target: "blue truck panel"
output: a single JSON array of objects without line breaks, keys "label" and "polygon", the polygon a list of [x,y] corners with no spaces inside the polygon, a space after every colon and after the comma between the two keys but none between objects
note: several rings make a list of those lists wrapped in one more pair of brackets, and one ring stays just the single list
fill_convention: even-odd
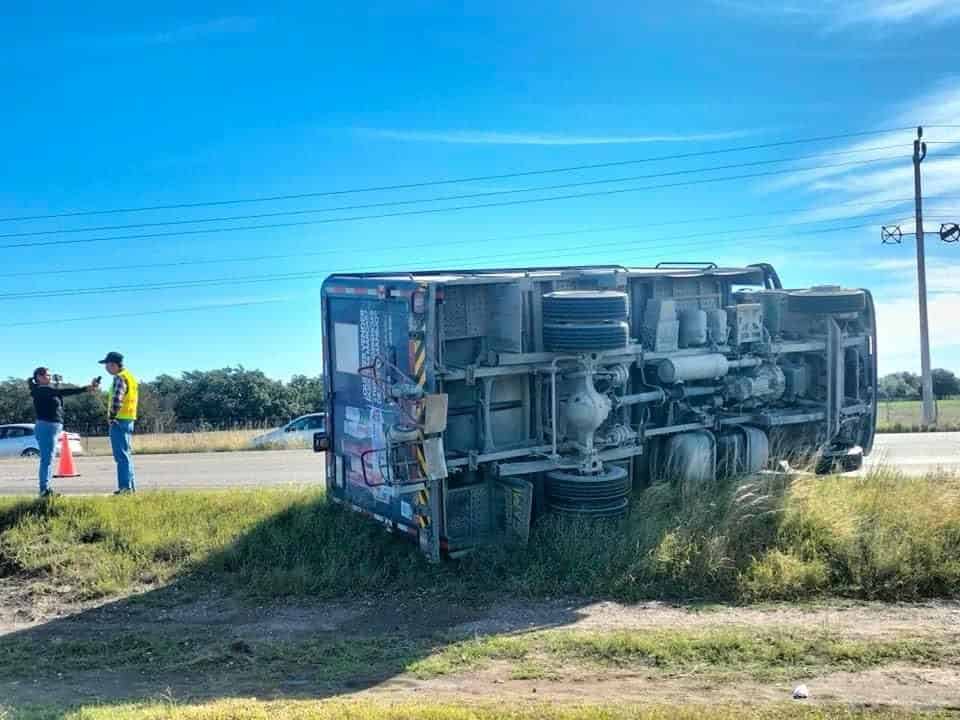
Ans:
[{"label": "blue truck panel", "polygon": [[385,428],[401,422],[400,411],[388,398],[388,383],[397,371],[409,376],[415,372],[408,348],[414,326],[411,319],[410,296],[416,285],[408,282],[394,283],[387,290],[382,283],[357,279],[349,283],[328,281],[323,288],[324,332],[333,342],[325,343],[328,384],[328,415],[329,441],[335,459],[329,475],[328,490],[333,497],[352,504],[368,512],[412,526],[412,518],[400,506],[401,501],[394,489],[391,465],[387,462]]}]

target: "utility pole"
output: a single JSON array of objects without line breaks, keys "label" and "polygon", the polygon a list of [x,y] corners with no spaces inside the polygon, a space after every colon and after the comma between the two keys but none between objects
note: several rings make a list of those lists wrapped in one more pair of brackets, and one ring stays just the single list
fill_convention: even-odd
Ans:
[{"label": "utility pole", "polygon": [[913,156],[915,195],[915,218],[917,265],[919,311],[921,350],[922,425],[926,428],[936,424],[936,407],[933,390],[929,341],[924,235],[922,213],[922,192],[920,166],[927,153],[926,143],[922,141],[923,128],[919,125],[913,148]]}]

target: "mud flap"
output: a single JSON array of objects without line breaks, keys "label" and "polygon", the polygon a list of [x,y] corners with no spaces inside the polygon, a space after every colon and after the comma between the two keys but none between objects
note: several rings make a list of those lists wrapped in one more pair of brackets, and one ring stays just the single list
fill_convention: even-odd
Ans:
[{"label": "mud flap", "polygon": [[445,460],[445,452],[442,437],[428,437],[422,441],[424,462],[427,477],[431,480],[440,480],[448,477],[448,469]]},{"label": "mud flap", "polygon": [[513,478],[502,478],[495,483],[495,518],[497,530],[507,544],[526,546],[529,540],[533,494],[533,485],[530,481]]},{"label": "mud flap", "polygon": [[423,426],[422,431],[425,436],[435,435],[445,432],[447,427],[448,405],[448,394],[427,394],[423,400]]},{"label": "mud flap", "polygon": [[425,481],[425,489],[418,492],[415,500],[417,507],[417,517],[419,526],[418,535],[419,547],[430,562],[436,563],[440,562],[441,510],[441,490],[442,480],[428,480]]}]

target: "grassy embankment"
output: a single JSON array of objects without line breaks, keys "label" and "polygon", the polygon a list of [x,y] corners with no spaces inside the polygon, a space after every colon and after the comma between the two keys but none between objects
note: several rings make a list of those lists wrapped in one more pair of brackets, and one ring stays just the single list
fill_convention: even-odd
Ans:
[{"label": "grassy embankment", "polygon": [[[921,418],[921,403],[917,401],[897,401],[893,402],[880,402],[878,408],[878,432],[885,433],[898,433],[919,432],[924,431],[920,424]],[[937,401],[938,415],[938,422],[935,431],[960,431],[960,399],[946,399]]]},{"label": "grassy embankment", "polygon": [[[467,677],[499,668],[512,681],[568,682],[610,670],[647,673],[656,678],[691,676],[704,683],[781,682],[837,671],[854,672],[898,663],[927,668],[960,666],[956,638],[900,631],[878,636],[837,633],[834,628],[790,625],[669,627],[657,629],[542,630],[530,633],[456,636],[442,629],[418,635],[395,628],[343,638],[339,632],[276,637],[227,633],[221,624],[168,622],[126,627],[121,619],[138,606],[148,614],[207,596],[212,589],[261,604],[283,598],[380,598],[379,602],[422,604],[441,599],[465,605],[513,597],[593,596],[630,600],[655,597],[743,601],[826,596],[909,600],[960,595],[960,480],[949,478],[909,479],[886,473],[867,478],[802,478],[789,487],[783,479],[730,483],[681,504],[673,487],[654,486],[635,499],[633,517],[621,524],[540,523],[528,549],[485,550],[457,563],[428,566],[414,548],[361,518],[325,504],[321,493],[284,490],[189,493],[150,493],[124,498],[61,498],[47,502],[0,499],[0,577],[14,578],[32,598],[56,596],[65,602],[141,592],[126,609],[111,609],[112,622],[72,637],[67,623],[54,643],[24,633],[0,638],[0,678],[23,684],[38,676],[68,679],[93,670],[111,677],[147,677],[214,697],[252,695],[298,677],[331,695],[400,674],[423,680],[449,675]],[[172,718],[435,718],[439,720],[682,718],[890,718],[912,714],[789,705],[599,707],[415,705],[301,701],[218,700],[207,704],[156,703],[94,706],[64,711],[64,705],[10,711],[26,720],[59,717],[95,720]],[[150,698],[134,687],[121,697]]]},{"label": "grassy embankment", "polygon": [[[212,452],[229,452],[247,450],[301,449],[309,447],[307,442],[298,442],[254,448],[250,443],[253,438],[266,432],[265,430],[229,430],[223,431],[180,433],[154,433],[134,434],[133,441],[134,451],[139,454],[154,454]],[[84,437],[81,442],[87,455],[102,456],[111,454],[109,437]]]},{"label": "grassy embankment", "polygon": [[539,524],[527,549],[486,549],[458,562],[429,567],[412,545],[383,533],[379,526],[330,505],[315,491],[268,490],[196,493],[147,493],[127,498],[59,498],[52,502],[0,499],[0,572],[23,574],[39,587],[67,587],[76,599],[118,594],[180,578],[187,584],[214,582],[254,598],[285,596],[337,597],[367,593],[430,593],[467,600],[495,595],[546,596],[581,595],[630,600],[649,598],[702,598],[740,601],[808,598],[827,594],[898,601],[960,594],[960,481],[954,478],[908,478],[884,471],[864,477],[804,477],[789,483],[777,477],[717,486],[683,504],[671,485],[655,485],[634,498],[632,516],[624,523],[600,525],[548,520]]}]

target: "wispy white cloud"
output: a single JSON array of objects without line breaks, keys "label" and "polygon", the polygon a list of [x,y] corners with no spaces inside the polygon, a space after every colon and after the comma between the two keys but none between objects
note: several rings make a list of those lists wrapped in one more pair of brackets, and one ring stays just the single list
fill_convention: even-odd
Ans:
[{"label": "wispy white cloud", "polygon": [[[906,369],[915,370],[919,368],[919,316],[916,281],[916,262],[914,258],[899,257],[870,262],[864,267],[876,274],[870,282],[877,305],[879,358],[882,373]],[[960,290],[956,285],[956,278],[960,276],[960,263],[928,258],[927,268],[928,298],[928,318],[933,366],[950,366],[955,354],[957,339],[954,330],[960,309]]]},{"label": "wispy white cloud", "polygon": [[484,145],[523,145],[556,146],[635,144],[664,143],[670,142],[683,143],[714,141],[741,138],[754,133],[744,130],[703,133],[660,133],[625,135],[615,135],[611,134],[593,135],[529,132],[517,132],[454,130],[424,131],[415,130],[358,128],[356,132],[368,137],[392,141]]},{"label": "wispy white cloud", "polygon": [[901,272],[907,270],[912,270],[915,266],[915,260],[911,259],[887,259],[868,262],[863,266],[867,269],[882,272]]},{"label": "wispy white cloud", "polygon": [[[913,132],[908,129],[896,132],[873,135],[832,148],[845,153],[844,157],[878,161],[859,166],[823,167],[796,171],[764,183],[763,188],[766,192],[800,188],[825,199],[820,207],[802,214],[796,219],[806,221],[822,221],[835,220],[886,210],[902,214],[912,206],[913,172],[911,159]],[[930,126],[925,133],[925,138],[943,142],[930,145],[928,157],[923,164],[924,196],[932,202],[939,197],[960,192],[960,159],[949,157],[960,149],[960,130],[938,129],[936,125],[955,125],[960,114],[960,85],[954,77],[925,94],[898,105],[890,115],[889,126],[909,128],[919,123]],[[873,148],[893,146],[882,151]]]},{"label": "wispy white cloud", "polygon": [[[917,369],[919,365],[919,329],[917,300],[914,288],[906,284],[897,298],[877,297],[877,304],[879,361],[881,374],[906,369]],[[960,294],[931,294],[928,303],[928,315],[932,359],[935,367],[946,364],[944,358],[949,354],[948,349],[955,347],[957,342],[954,329],[960,309]]]},{"label": "wispy white cloud", "polygon": [[960,17],[960,4],[955,0],[805,0],[801,2],[771,2],[767,0],[714,0],[714,4],[736,12],[789,18],[817,22],[830,29],[837,29],[848,26],[868,24],[881,25],[895,25],[917,20],[930,24],[938,24]]},{"label": "wispy white cloud", "polygon": [[[896,297],[905,296],[916,298],[916,259],[911,258],[896,258],[869,262],[865,265],[866,269],[879,273],[875,287],[883,287],[883,296]],[[928,257],[926,265],[926,278],[929,292],[946,295],[953,294],[960,296],[960,288],[957,284],[957,278],[960,278],[960,262],[944,261],[942,257],[934,258]]]}]

